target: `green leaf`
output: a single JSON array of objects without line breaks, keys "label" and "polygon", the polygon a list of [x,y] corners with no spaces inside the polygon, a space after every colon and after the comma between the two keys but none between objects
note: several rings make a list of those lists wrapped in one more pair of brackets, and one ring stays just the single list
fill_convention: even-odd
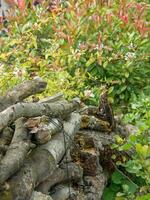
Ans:
[{"label": "green leaf", "polygon": [[123,175],[117,171],[115,171],[112,175],[111,180],[112,178],[112,181],[116,184],[121,184],[123,179],[124,179]]},{"label": "green leaf", "polygon": [[135,143],[137,139],[137,135],[131,134],[129,137],[130,141],[134,143]]},{"label": "green leaf", "polygon": [[150,200],[150,193],[149,193],[145,195],[143,195],[141,196],[136,198],[136,200]]},{"label": "green leaf", "polygon": [[86,67],[89,67],[95,60],[94,56],[93,58],[92,56],[86,63]]},{"label": "green leaf", "polygon": [[125,72],[125,77],[128,78],[129,76],[129,72]]},{"label": "green leaf", "polygon": [[107,61],[103,63],[103,68],[106,68],[108,64],[108,61]]},{"label": "green leaf", "polygon": [[115,200],[116,192],[114,191],[110,188],[105,188],[103,194],[102,200]]},{"label": "green leaf", "polygon": [[125,85],[122,87],[121,88],[120,92],[124,92],[122,91],[126,90],[127,86]]},{"label": "green leaf", "polygon": [[130,160],[124,165],[126,166],[126,170],[131,173],[137,173],[142,169],[142,165],[136,160]]},{"label": "green leaf", "polygon": [[129,193],[134,194],[138,188],[138,186],[132,182],[128,180],[124,180],[124,184],[123,182],[124,187],[127,186],[127,187],[123,189],[126,189]]},{"label": "green leaf", "polygon": [[109,94],[111,94],[113,92],[114,88],[114,86],[113,86],[109,88],[108,93]]},{"label": "green leaf", "polygon": [[133,145],[129,143],[126,143],[120,147],[122,151],[123,150],[128,150],[132,148],[133,146]]}]

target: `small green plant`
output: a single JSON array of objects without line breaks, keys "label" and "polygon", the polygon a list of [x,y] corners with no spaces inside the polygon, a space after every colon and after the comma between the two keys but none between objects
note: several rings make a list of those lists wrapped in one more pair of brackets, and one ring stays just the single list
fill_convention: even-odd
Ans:
[{"label": "small green plant", "polygon": [[135,101],[131,103],[130,113],[126,114],[123,121],[132,123],[138,127],[138,132],[135,134],[130,133],[132,134],[128,137],[127,143],[120,147],[122,150],[135,148],[134,149],[134,153],[132,156],[133,160],[127,162],[125,166],[128,172],[134,173],[138,176],[143,178],[145,180],[146,184],[150,184],[150,98],[144,95],[140,95],[140,97],[135,99]]},{"label": "small green plant", "polygon": [[107,187],[106,187],[104,191],[103,198],[105,200],[128,200],[135,199],[134,193],[137,191],[138,187],[138,185],[133,182],[126,176],[121,172],[122,171],[117,170],[112,174],[110,181],[110,185],[109,183]]},{"label": "small green plant", "polygon": [[[116,147],[120,152],[125,151],[130,155],[130,159],[124,163],[118,163],[118,169],[120,165],[124,170],[124,172],[128,174],[126,175],[123,173],[118,176],[118,172],[115,172],[112,176],[111,183],[117,184],[118,177],[123,177],[119,179],[119,185],[118,190],[114,195],[116,200],[137,199],[143,200],[145,199],[149,199],[150,195],[150,119],[150,98],[144,95],[140,95],[140,96],[136,98],[131,104],[129,108],[129,112],[124,117],[124,122],[131,123],[137,127],[138,127],[137,133],[130,133],[126,140],[121,138],[120,136],[116,136],[117,144],[113,145],[115,149]],[[136,186],[135,190],[129,191],[133,187],[128,185],[124,188],[125,177],[131,185]],[[112,185],[106,190],[113,190]],[[105,197],[104,195],[104,199],[106,199]]]}]

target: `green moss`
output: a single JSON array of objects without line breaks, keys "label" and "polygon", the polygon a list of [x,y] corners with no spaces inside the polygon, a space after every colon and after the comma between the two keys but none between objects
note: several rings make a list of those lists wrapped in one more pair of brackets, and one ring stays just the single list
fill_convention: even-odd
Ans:
[{"label": "green moss", "polygon": [[0,199],[3,200],[14,200],[12,192],[9,190],[7,191],[5,191],[1,194],[0,192]]}]

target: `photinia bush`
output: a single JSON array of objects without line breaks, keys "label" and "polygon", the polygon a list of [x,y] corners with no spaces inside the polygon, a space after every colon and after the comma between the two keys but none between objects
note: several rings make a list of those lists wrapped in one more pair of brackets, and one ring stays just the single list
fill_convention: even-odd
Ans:
[{"label": "photinia bush", "polygon": [[16,10],[16,16],[11,18],[7,28],[9,32],[0,38],[0,65],[2,72],[0,78],[2,91],[9,87],[24,79],[33,77],[38,75],[49,80],[52,85],[48,88],[47,92],[54,93],[59,87],[65,91],[67,96],[77,95],[84,96],[84,90],[90,90],[94,93],[94,97],[99,95],[99,89],[102,85],[107,83],[110,87],[109,91],[111,99],[117,103],[126,102],[135,94],[137,94],[149,84],[150,69],[149,68],[149,49],[150,51],[148,21],[150,17],[149,9],[149,5],[143,2],[139,3],[136,1],[121,1],[109,2],[108,5],[95,1],[90,0],[69,1],[63,1],[59,8],[53,12],[49,12],[43,4],[35,7],[31,6],[22,12]]}]

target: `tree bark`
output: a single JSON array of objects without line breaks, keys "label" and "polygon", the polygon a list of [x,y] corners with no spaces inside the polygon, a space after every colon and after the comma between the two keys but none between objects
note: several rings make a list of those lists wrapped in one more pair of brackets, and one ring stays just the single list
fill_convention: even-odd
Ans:
[{"label": "tree bark", "polygon": [[78,114],[72,114],[70,119],[69,120],[64,122],[65,141],[64,142],[63,133],[60,132],[60,133],[56,135],[46,144],[42,145],[34,150],[32,152],[24,164],[24,165],[17,174],[13,176],[7,183],[9,186],[6,192],[6,189],[2,194],[1,200],[23,200],[30,199],[33,190],[37,185],[43,181],[53,173],[56,167],[56,164],[59,163],[65,153],[67,147],[68,148],[73,139],[75,134],[79,128],[80,124],[80,115]]},{"label": "tree bark", "polygon": [[77,195],[76,191],[70,186],[66,185],[62,185],[64,184],[56,186],[54,190],[51,194],[52,199],[55,200],[64,200],[71,199],[75,199],[75,198]]},{"label": "tree bark", "polygon": [[2,132],[0,135],[0,162],[2,158],[5,154],[7,150],[9,145],[11,142],[13,135],[14,131],[9,127],[6,127]]},{"label": "tree bark", "polygon": [[42,103],[44,104],[38,103],[18,103],[15,105],[9,107],[0,113],[0,131],[4,128],[9,125],[16,120],[21,117],[35,117],[43,115],[46,115],[50,117],[56,117],[64,119],[72,112],[76,110],[80,106],[78,102],[78,101],[75,100],[71,103]]},{"label": "tree bark", "polygon": [[62,126],[62,120],[59,120],[56,118],[49,119],[47,116],[41,116],[43,117],[31,118],[26,122],[26,125],[30,131],[29,133],[32,135],[33,143],[39,144],[43,144],[48,142],[51,138],[54,135],[60,131],[63,127]]},{"label": "tree bark", "polygon": [[100,119],[98,119],[95,117],[94,116],[82,115],[82,118],[81,129],[87,129],[96,130],[102,132],[109,132],[111,131],[109,123],[106,121],[104,121]]},{"label": "tree bark", "polygon": [[68,181],[72,181],[72,180],[76,182],[80,180],[81,179],[83,175],[83,171],[81,167],[77,164],[73,163],[65,163],[63,167],[56,168],[56,169],[52,175],[50,176],[36,188],[36,190],[41,192],[45,194],[49,194],[48,193],[52,186],[55,186],[57,184]]},{"label": "tree bark", "polygon": [[41,80],[33,80],[27,81],[23,83],[18,85],[13,89],[12,90],[7,92],[5,96],[0,97],[0,112],[4,110],[8,107],[19,102],[21,102],[26,98],[32,95],[43,92],[45,90],[47,83],[44,81],[40,79]]},{"label": "tree bark", "polygon": [[28,135],[27,130],[24,125],[25,119],[23,118],[21,118],[16,121],[16,127],[14,135],[11,143],[3,159],[1,160],[0,165],[0,184],[4,183],[10,176],[20,169],[21,165],[22,166],[27,153],[29,150],[31,146],[30,143],[31,143]]},{"label": "tree bark", "polygon": [[56,95],[48,97],[45,98],[40,100],[39,103],[55,103],[53,102],[61,101],[63,98],[63,93],[59,92],[61,93],[57,93]]},{"label": "tree bark", "polygon": [[40,192],[34,191],[32,194],[31,198],[29,199],[32,200],[54,200],[48,195],[46,195]]}]

